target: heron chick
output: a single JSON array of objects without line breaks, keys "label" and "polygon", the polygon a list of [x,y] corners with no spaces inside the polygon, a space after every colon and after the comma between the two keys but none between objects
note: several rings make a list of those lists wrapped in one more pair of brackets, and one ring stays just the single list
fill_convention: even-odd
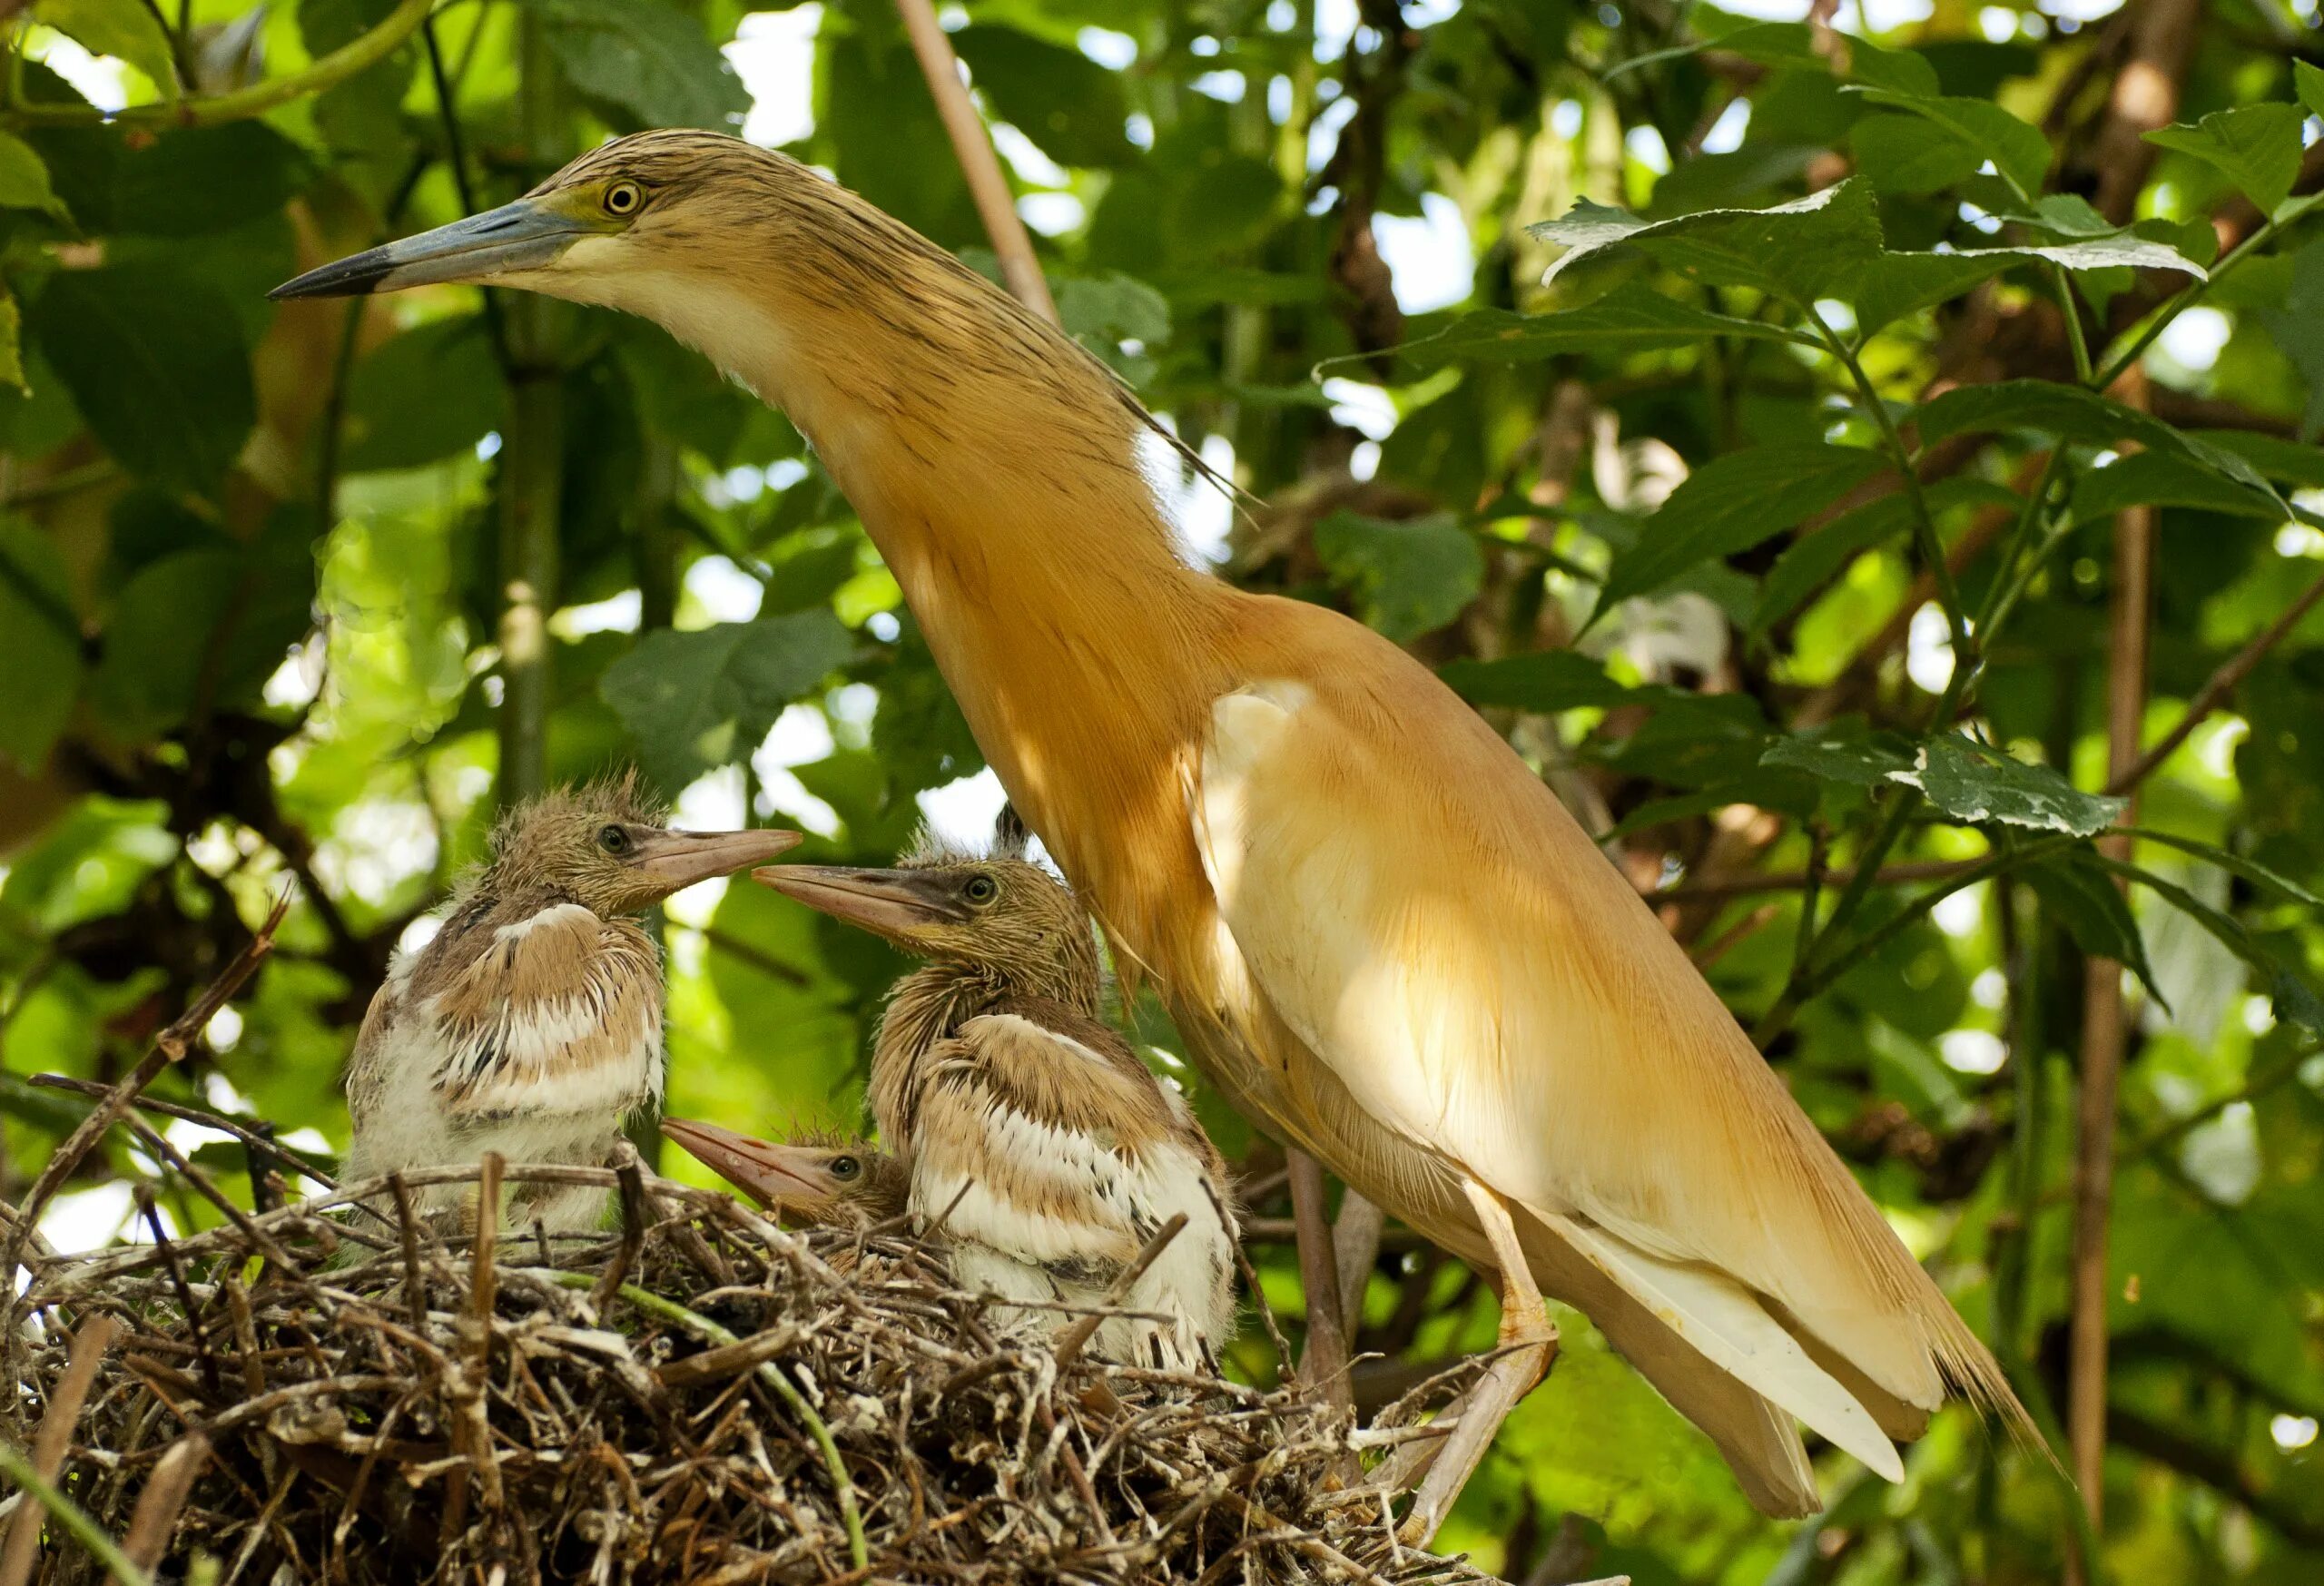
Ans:
[{"label": "heron chick", "polygon": [[[492,835],[490,861],[459,885],[426,944],[398,954],[365,1016],[346,1079],[353,1136],[346,1173],[356,1181],[413,1169],[473,1165],[489,1151],[525,1164],[606,1165],[631,1114],[659,1103],[663,1084],[663,971],[657,945],[636,917],[684,887],[778,856],[801,840],[793,831],[678,832],[628,778],[547,793],[505,816]],[[509,1221],[582,1232],[600,1223],[609,1197],[596,1187],[518,1185],[510,1195]],[[419,1187],[417,1201],[433,1215],[462,1213],[472,1194],[463,1184]]]},{"label": "heron chick", "polygon": [[1219,1156],[1180,1096],[1157,1079],[1101,1015],[1102,977],[1090,919],[1068,888],[1024,855],[1020,834],[980,857],[928,843],[892,870],[795,865],[756,871],[753,878],[822,912],[874,932],[926,963],[893,988],[874,1044],[869,1098],[882,1142],[907,1163],[909,1207],[919,1226],[941,1230],[957,1281],[1006,1299],[1096,1305],[1174,1213],[1187,1223],[1118,1302],[1123,1310],[1165,1316],[1163,1323],[1113,1316],[1100,1325],[1088,1347],[1101,1359],[1182,1369],[1212,1363],[1235,1326],[1234,1223]]},{"label": "heron chick", "polygon": [[905,1213],[908,1185],[903,1163],[865,1141],[810,1137],[773,1143],[695,1119],[665,1118],[661,1125],[662,1134],[763,1206],[789,1221],[805,1226],[832,1226],[862,1231],[899,1217]]}]

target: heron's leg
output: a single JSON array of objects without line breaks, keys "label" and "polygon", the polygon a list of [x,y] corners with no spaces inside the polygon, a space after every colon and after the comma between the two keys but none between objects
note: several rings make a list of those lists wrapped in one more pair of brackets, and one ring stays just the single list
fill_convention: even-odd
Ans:
[{"label": "heron's leg", "polygon": [[1341,1286],[1334,1239],[1325,1203],[1326,1187],[1322,1167],[1315,1158],[1296,1148],[1286,1148],[1288,1177],[1294,1206],[1296,1244],[1306,1308],[1305,1344],[1299,1364],[1299,1376],[1308,1390],[1340,1408],[1353,1410],[1353,1393],[1349,1376],[1349,1335],[1341,1308]]},{"label": "heron's leg", "polygon": [[1507,1349],[1453,1406],[1459,1420],[1448,1436],[1433,1445],[1433,1458],[1423,1453],[1411,1462],[1414,1475],[1423,1467],[1427,1472],[1397,1532],[1401,1542],[1422,1547],[1432,1538],[1483,1457],[1511,1409],[1547,1376],[1557,1350],[1558,1335],[1519,1244],[1505,1200],[1472,1178],[1462,1184],[1500,1268],[1500,1343]]}]

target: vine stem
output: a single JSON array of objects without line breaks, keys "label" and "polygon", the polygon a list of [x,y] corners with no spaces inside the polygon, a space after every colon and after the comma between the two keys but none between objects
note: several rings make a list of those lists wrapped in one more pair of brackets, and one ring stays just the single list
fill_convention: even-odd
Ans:
[{"label": "vine stem", "polygon": [[[858,1571],[869,1568],[868,1543],[853,1485],[830,1427],[773,1361],[757,1364],[755,1375],[779,1395],[805,1426],[821,1451],[848,1536],[852,1563]],[[742,1337],[714,1320],[633,1283],[622,1283],[615,1293],[638,1308],[695,1334],[715,1346],[741,1344]],[[569,1289],[593,1290],[599,1279],[586,1273],[538,1269],[530,1275]]]},{"label": "vine stem", "polygon": [[220,95],[130,107],[111,113],[89,104],[32,104],[12,102],[7,107],[8,118],[27,124],[100,124],[205,126],[256,117],[298,99],[329,90],[379,63],[416,32],[433,9],[437,0],[405,0],[372,28],[297,73]]},{"label": "vine stem", "polygon": [[2297,211],[2268,219],[2214,266],[2206,278],[2192,281],[2161,305],[2140,329],[2132,340],[2096,375],[2088,377],[2084,382],[2093,389],[2103,390],[2112,386],[2176,318],[2231,273],[2283,229],[2314,210],[2320,195],[2309,197]]},{"label": "vine stem", "polygon": [[1876,423],[1893,465],[1897,468],[1913,514],[1913,530],[1916,547],[1929,571],[1941,606],[1946,616],[1955,655],[1956,676],[1973,662],[1973,638],[1962,604],[1959,590],[1945,552],[1910,449],[1856,353],[1810,303],[1806,313],[1825,348],[1844,366],[1856,388],[1861,402]]}]

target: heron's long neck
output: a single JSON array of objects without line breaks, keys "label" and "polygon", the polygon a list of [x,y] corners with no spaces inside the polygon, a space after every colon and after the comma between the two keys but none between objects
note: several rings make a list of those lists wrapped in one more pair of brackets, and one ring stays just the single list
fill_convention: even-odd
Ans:
[{"label": "heron's long neck", "polygon": [[853,505],[894,575],[978,741],[1022,812],[1078,880],[1097,863],[1072,845],[1111,840],[1176,796],[1177,758],[1215,694],[1208,668],[1231,590],[1184,564],[1139,459],[1146,419],[1081,351],[977,282],[937,272],[864,288],[862,302],[793,301],[779,354],[752,384],[791,414]]}]

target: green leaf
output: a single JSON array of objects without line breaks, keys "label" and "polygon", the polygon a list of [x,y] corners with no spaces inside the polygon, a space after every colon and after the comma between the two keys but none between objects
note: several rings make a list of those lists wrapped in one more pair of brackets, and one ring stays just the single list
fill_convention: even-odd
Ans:
[{"label": "green leaf", "polygon": [[1708,210],[1656,222],[1582,200],[1564,217],[1529,227],[1531,234],[1568,249],[1546,272],[1545,282],[1581,260],[1620,243],[1639,247],[1662,263],[1708,285],[1748,287],[1774,293],[1803,307],[1821,297],[1839,295],[1858,271],[1879,254],[1882,240],[1872,185],[1852,179],[1787,204],[1765,210]]},{"label": "green leaf", "polygon": [[2143,505],[2184,507],[2280,521],[2283,516],[2280,505],[2270,493],[2259,492],[2171,452],[2148,450],[2123,456],[2083,476],[2073,494],[2069,517],[2076,523],[2102,520],[2125,508]]},{"label": "green leaf", "polygon": [[98,440],[128,471],[158,484],[197,491],[211,490],[238,456],[256,420],[256,397],[232,306],[215,288],[161,262],[56,271],[34,309],[34,328],[43,351]]},{"label": "green leaf", "polygon": [[2304,244],[2291,260],[2290,285],[2279,306],[2261,307],[2257,315],[2275,343],[2299,372],[2309,391],[2300,426],[2300,439],[2311,443],[2324,429],[2324,238],[2317,238]]},{"label": "green leaf", "polygon": [[1868,479],[1883,465],[1873,452],[1812,441],[1774,443],[1717,458],[1692,473],[1646,522],[1639,543],[1616,556],[1591,618],[1592,622],[1623,600],[1655,590],[1698,564],[1736,554],[1793,527]]},{"label": "green leaf", "polygon": [[1894,733],[1869,733],[1861,720],[1848,720],[1780,736],[1768,745],[1759,760],[1763,766],[1797,770],[1823,780],[1869,788],[1897,779],[1916,764],[1912,741]]},{"label": "green leaf", "polygon": [[[1829,73],[1837,72],[1838,63],[1818,50],[1815,34],[1807,24],[1796,22],[1752,22],[1712,38],[1628,59],[1605,74],[1609,81],[1629,71],[1709,50],[1736,54],[1760,64]],[[1846,43],[1847,74],[1870,84],[1912,93],[1936,94],[1939,84],[1935,68],[1918,52],[1888,49],[1863,38],[1848,37]]]},{"label": "green leaf", "polygon": [[6,635],[8,685],[0,691],[0,756],[28,775],[39,773],[68,720],[82,680],[82,648],[67,567],[54,537],[18,519],[0,517],[0,633]]},{"label": "green leaf", "polygon": [[631,651],[606,668],[599,692],[639,744],[645,766],[664,788],[675,793],[710,769],[743,759],[756,749],[783,708],[820,683],[852,655],[853,637],[828,609],[818,608],[690,631],[657,630],[644,635]]},{"label": "green leaf", "polygon": [[2168,451],[2272,498],[2276,494],[2258,470],[2238,454],[2187,434],[2152,417],[2078,387],[2035,379],[2019,379],[1956,388],[1919,407],[1913,419],[1925,447],[1958,433],[2031,429],[2070,439],[2109,445],[2130,439],[2154,450]]},{"label": "green leaf", "polygon": [[2305,60],[2295,59],[2293,63],[2296,87],[2299,100],[2309,114],[2324,118],[2324,72]]},{"label": "green leaf", "polygon": [[1953,734],[1925,740],[1914,766],[1893,773],[1890,779],[1920,789],[1936,808],[1957,821],[1975,824],[1992,823],[2089,837],[2107,828],[2126,806],[2123,800],[2082,792],[2047,766],[2029,763]]},{"label": "green leaf", "polygon": [[1849,141],[1857,171],[1884,192],[1917,196],[1955,186],[1977,173],[1983,160],[1975,150],[1956,139],[1931,136],[1924,121],[1913,115],[1868,115],[1849,130]]},{"label": "green leaf", "polygon": [[310,550],[314,526],[294,511],[279,511],[256,545],[180,550],[145,565],[121,588],[105,620],[102,655],[90,685],[90,701],[114,735],[130,741],[163,732],[187,718],[199,704],[231,710],[255,703],[260,690],[310,623],[315,574]]},{"label": "green leaf", "polygon": [[2278,1017],[2299,1026],[2311,1037],[2324,1035],[2324,1004],[2302,974],[2266,951],[2241,923],[2175,882],[2137,865],[2099,855],[2092,862],[2151,891],[2194,921],[2269,981]]},{"label": "green leaf", "polygon": [[84,45],[94,54],[113,56],[132,65],[150,78],[166,97],[172,94],[175,78],[169,40],[153,9],[131,0],[42,0],[33,8],[35,19]]},{"label": "green leaf", "polygon": [[170,130],[125,150],[115,167],[112,209],[115,226],[123,232],[152,236],[189,237],[229,230],[273,213],[309,180],[312,169],[306,153],[261,121],[248,120],[211,127]]},{"label": "green leaf", "polygon": [[2290,879],[2277,871],[2211,843],[2147,827],[2130,829],[2139,841],[2152,842],[2180,850],[2250,882],[2281,899],[2317,910],[2324,910],[2324,895]]},{"label": "green leaf", "polygon": [[693,126],[732,131],[750,107],[750,97],[734,71],[697,19],[659,0],[538,0],[556,25],[547,30],[559,66],[572,86],[595,103],[625,111],[632,124],[645,127]]},{"label": "green leaf", "polygon": [[2083,849],[2073,849],[2043,855],[2016,872],[2029,884],[2085,953],[2127,966],[2167,1010],[2170,1004],[2157,985],[2138,925],[2115,879]]},{"label": "green leaf", "polygon": [[1869,334],[1908,313],[1951,300],[2014,265],[2043,260],[2077,271],[2124,268],[2172,270],[2204,279],[2205,270],[2172,248],[2124,232],[2107,237],[2052,245],[2031,245],[1943,253],[1885,252],[1860,273],[1851,288],[1836,293],[1856,306],[1859,333]]},{"label": "green leaf", "polygon": [[1721,335],[1764,340],[1798,340],[1795,334],[1779,326],[1709,311],[1686,304],[1640,283],[1630,282],[1588,304],[1555,313],[1524,314],[1504,310],[1483,310],[1462,315],[1436,333],[1404,345],[1399,353],[1423,369],[1462,360],[1521,362],[1569,352],[1688,348]]},{"label": "green leaf", "polygon": [[64,207],[53,190],[46,164],[29,144],[9,133],[0,132],[0,207],[42,210],[61,220],[68,218]]},{"label": "green leaf", "polygon": [[342,465],[350,473],[417,467],[468,450],[504,421],[508,394],[481,315],[428,320],[388,340],[358,363],[350,379]]},{"label": "green leaf", "polygon": [[1466,701],[1482,708],[1508,708],[1536,714],[1552,714],[1576,708],[1602,707],[1621,704],[1633,691],[1610,678],[1597,660],[1573,650],[1548,650],[1486,661],[1462,659],[1441,667],[1439,676]]},{"label": "green leaf", "polygon": [[[1900,490],[1850,510],[1798,539],[1783,552],[1763,578],[1748,626],[1748,635],[1757,640],[1807,601],[1856,556],[1884,540],[1909,530],[1914,518],[1909,497]],[[2014,505],[2019,497],[2004,488],[1984,480],[1955,477],[1925,488],[1924,495],[1931,513],[1939,514],[1966,505]]]},{"label": "green leaf", "polygon": [[1980,162],[1991,162],[2005,182],[2029,200],[2042,188],[2052,158],[2049,143],[2041,131],[1988,100],[1895,92],[1881,88],[1856,89],[1872,103],[1901,110],[1925,120],[1945,136],[1973,153]]},{"label": "green leaf", "polygon": [[1314,531],[1315,550],[1335,582],[1354,591],[1362,619],[1384,635],[1401,645],[1442,627],[1458,616],[1482,586],[1485,564],[1473,538],[1450,512],[1393,522],[1340,509],[1320,521]]},{"label": "green leaf", "polygon": [[2287,199],[2299,169],[2304,113],[2299,107],[2281,103],[2262,103],[2242,106],[2208,115],[2193,126],[2176,125],[2145,133],[2145,141],[2191,156],[2221,171],[2265,213],[2271,213]]},{"label": "green leaf", "polygon": [[1125,131],[1129,110],[1123,76],[1072,48],[1042,40],[1009,26],[979,22],[950,34],[954,49],[970,68],[972,86],[981,93],[1000,117],[1012,124],[1059,163],[1068,166],[1112,166],[1128,163],[1137,153]]}]

